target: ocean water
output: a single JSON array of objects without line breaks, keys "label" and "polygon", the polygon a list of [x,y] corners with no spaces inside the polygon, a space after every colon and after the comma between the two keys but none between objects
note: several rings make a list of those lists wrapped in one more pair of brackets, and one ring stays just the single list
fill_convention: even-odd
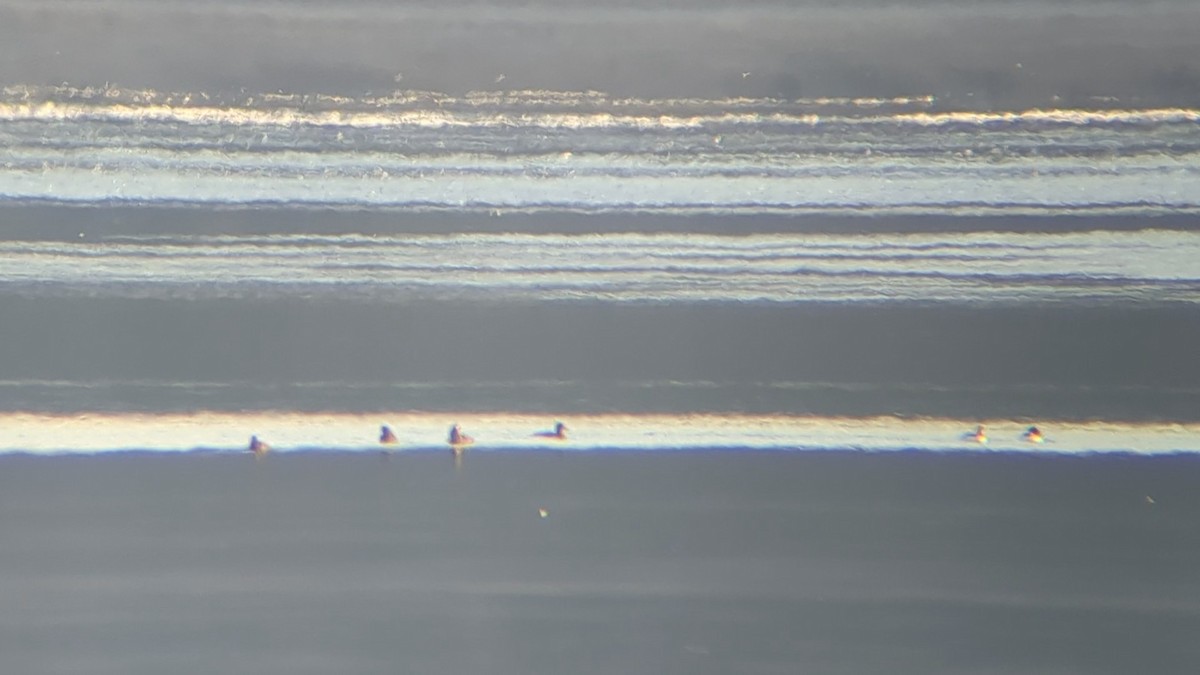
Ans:
[{"label": "ocean water", "polygon": [[[21,672],[568,672],[1065,673],[1190,672],[1200,664],[1194,485],[1200,474],[1200,92],[1195,67],[1200,14],[1188,3],[880,3],[755,2],[732,8],[682,1],[649,8],[622,3],[140,2],[0,3],[0,590],[0,665]],[[476,443],[455,458],[444,444],[449,426],[460,423]],[[558,420],[570,427],[566,440],[536,436]],[[252,434],[273,448],[259,457],[246,451]],[[385,424],[399,442],[378,444]]]},{"label": "ocean water", "polygon": [[1200,237],[1194,226],[1200,194],[1197,110],[1121,108],[1002,111],[955,110],[930,95],[888,99],[622,99],[595,93],[524,91],[453,96],[406,91],[384,96],[283,95],[232,96],[117,89],[9,87],[0,106],[8,150],[0,174],[8,236],[1,243],[6,375],[0,382],[0,405],[14,412],[276,410],[597,413],[719,412],[841,416],[899,415],[959,419],[965,427],[986,419],[1194,422],[1200,406],[1195,338],[1200,332]]},{"label": "ocean water", "polygon": [[456,468],[442,450],[394,453],[283,453],[260,460],[228,453],[0,456],[0,587],[7,601],[0,617],[4,666],[17,671],[112,673],[246,671],[273,673],[499,672],[642,673],[812,672],[833,673],[1107,673],[1188,671],[1200,657],[1193,636],[1198,627],[1195,456],[1056,455],[728,451],[583,453],[479,452]]}]

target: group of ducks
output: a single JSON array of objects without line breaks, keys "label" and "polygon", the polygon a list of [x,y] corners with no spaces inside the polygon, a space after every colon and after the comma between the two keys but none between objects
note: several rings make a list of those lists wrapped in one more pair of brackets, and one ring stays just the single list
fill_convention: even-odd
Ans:
[{"label": "group of ducks", "polygon": [[[456,456],[460,456],[464,450],[476,441],[473,437],[463,432],[460,424],[454,424],[449,430],[447,442]],[[567,440],[568,427],[561,422],[557,422],[552,430],[535,432],[534,437],[562,440]],[[1040,444],[1046,440],[1041,430],[1036,426],[1030,426],[1019,437],[1026,442]],[[985,425],[979,424],[975,430],[964,435],[964,439],[985,445],[988,441]],[[256,436],[251,436],[248,450],[260,456],[270,451],[271,447]],[[389,426],[383,425],[380,431],[379,442],[384,445],[393,445],[400,441]]]},{"label": "group of ducks", "polygon": [[[1036,426],[1030,426],[1020,435],[1021,439],[1027,442],[1040,444],[1044,442],[1045,438],[1040,429]],[[966,439],[973,441],[980,444],[986,444],[988,441],[985,425],[979,424],[974,432],[965,435]]]},{"label": "group of ducks", "polygon": [[[476,441],[473,437],[464,433],[459,424],[454,424],[449,431],[447,441],[456,457],[461,455],[464,450]],[[553,430],[534,432],[534,437],[562,440],[567,440],[568,427],[561,422],[556,422]],[[248,450],[260,456],[270,451],[272,447],[255,435],[251,437]],[[380,431],[379,442],[384,445],[392,445],[398,443],[399,439],[391,428],[387,425],[383,425]]]}]

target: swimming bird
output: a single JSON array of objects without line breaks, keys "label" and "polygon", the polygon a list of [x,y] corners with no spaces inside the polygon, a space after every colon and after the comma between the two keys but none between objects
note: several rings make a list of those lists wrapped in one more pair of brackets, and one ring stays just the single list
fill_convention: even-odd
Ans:
[{"label": "swimming bird", "polygon": [[550,431],[539,431],[532,435],[543,438],[548,438],[560,440],[567,440],[568,427],[560,421],[555,423],[554,429]]},{"label": "swimming bird", "polygon": [[248,449],[257,456],[262,456],[271,450],[270,446],[255,435],[253,435],[250,440]]},{"label": "swimming bird", "polygon": [[383,425],[381,429],[379,441],[382,444],[394,444],[399,441],[389,426]]},{"label": "swimming bird", "polygon": [[474,438],[462,432],[460,425],[454,424],[450,429],[448,437],[448,442],[451,448],[456,461],[461,457],[467,446],[474,444]]},{"label": "swimming bird", "polygon": [[986,434],[985,426],[981,424],[977,426],[976,431],[964,435],[967,440],[970,440],[980,444],[985,444],[988,442],[988,438]]},{"label": "swimming bird", "polygon": [[454,424],[450,429],[448,439],[448,443],[453,446],[464,446],[474,443],[474,438],[462,432],[460,425]]},{"label": "swimming bird", "polygon": [[1028,442],[1035,443],[1043,443],[1045,439],[1041,431],[1035,426],[1031,426],[1022,434],[1022,438]]}]

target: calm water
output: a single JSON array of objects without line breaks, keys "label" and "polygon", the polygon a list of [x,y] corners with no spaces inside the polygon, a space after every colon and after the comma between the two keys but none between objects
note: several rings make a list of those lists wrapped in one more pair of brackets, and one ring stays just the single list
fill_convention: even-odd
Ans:
[{"label": "calm water", "polygon": [[[686,0],[650,9],[619,3],[394,4],[379,2],[33,2],[0,0],[0,574],[0,662],[12,671],[68,673],[254,672],[1105,673],[1196,671],[1200,608],[1194,528],[1200,444],[1200,102],[1194,70],[1200,15],[1189,3],[872,3],[756,2],[729,9]],[[458,422],[478,441],[456,464],[443,446],[447,427]],[[572,428],[565,442],[532,436],[559,419]],[[244,452],[252,433],[275,446],[264,458]],[[386,423],[400,439],[384,453],[375,439]],[[1047,440],[1032,444],[1020,435],[1036,423]],[[987,444],[966,436],[986,424]]]},{"label": "calm water", "polygon": [[272,673],[375,672],[755,672],[890,673],[1187,671],[1200,659],[1192,636],[1200,626],[1194,456],[1152,458],[754,452],[623,454],[481,453],[455,468],[444,453],[277,455],[258,462],[246,455],[0,457],[0,585],[6,598],[0,641],[6,666],[22,671],[110,673],[210,672],[214,669]]}]

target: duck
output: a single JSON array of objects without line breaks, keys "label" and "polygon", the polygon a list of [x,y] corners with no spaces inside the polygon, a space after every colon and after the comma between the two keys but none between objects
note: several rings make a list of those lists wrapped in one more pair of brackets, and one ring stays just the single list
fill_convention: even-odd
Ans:
[{"label": "duck", "polygon": [[271,450],[271,446],[257,437],[256,435],[252,435],[250,439],[248,450],[256,455],[260,456],[267,453]]},{"label": "duck", "polygon": [[1022,434],[1022,438],[1028,442],[1033,443],[1043,443],[1045,439],[1041,431],[1035,426],[1031,426]]},{"label": "duck", "polygon": [[474,438],[463,433],[459,424],[454,424],[451,428],[447,439],[450,446],[457,467],[467,447],[474,443]]},{"label": "duck", "polygon": [[463,433],[460,425],[454,424],[450,429],[448,437],[448,443],[452,446],[466,446],[474,443],[474,438]]},{"label": "duck", "polygon": [[980,444],[985,444],[988,442],[988,438],[986,434],[985,426],[981,424],[977,426],[976,431],[966,434],[965,433],[965,438]]},{"label": "duck", "polygon": [[566,440],[568,428],[565,424],[559,421],[555,423],[553,430],[536,432],[533,436],[537,437],[561,440]]},{"label": "duck", "polygon": [[399,441],[396,436],[389,426],[383,425],[380,432],[379,442],[382,444],[395,444]]}]

